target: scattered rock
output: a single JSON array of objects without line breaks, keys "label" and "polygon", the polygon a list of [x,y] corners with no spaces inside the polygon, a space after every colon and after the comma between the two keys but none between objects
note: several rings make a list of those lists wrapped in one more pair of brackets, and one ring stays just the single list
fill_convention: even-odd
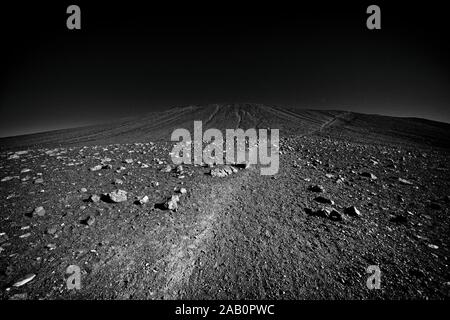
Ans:
[{"label": "scattered rock", "polygon": [[361,216],[361,212],[354,206],[350,206],[350,207],[345,208],[344,213],[350,216]]},{"label": "scattered rock", "polygon": [[127,192],[119,189],[107,194],[106,196],[108,197],[110,201],[117,203],[126,201],[127,199]]},{"label": "scattered rock", "polygon": [[178,165],[175,170],[176,170],[176,173],[181,174],[185,171],[184,170],[182,166],[183,165]]},{"label": "scattered rock", "polygon": [[149,202],[149,198],[146,194],[145,196],[139,197],[137,201],[138,203],[142,205],[145,204]]},{"label": "scattered rock", "polygon": [[82,188],[79,190],[83,193],[86,193],[88,190],[87,189],[83,187],[84,188]]},{"label": "scattered rock", "polygon": [[52,227],[48,228],[46,232],[48,232],[46,233],[52,235],[55,234],[57,232],[57,228],[55,227]]},{"label": "scattered rock", "polygon": [[325,192],[325,190],[323,186],[321,185],[312,185],[308,187],[308,190],[314,192]]},{"label": "scattered rock", "polygon": [[116,178],[113,182],[113,184],[118,185],[122,185],[124,183],[123,180],[117,178],[117,180]]},{"label": "scattered rock", "polygon": [[220,177],[225,177],[232,174],[233,172],[233,171],[230,166],[225,166],[223,167],[218,167],[211,169],[210,174],[211,176]]},{"label": "scattered rock", "polygon": [[28,298],[28,294],[26,293],[17,293],[13,295],[8,299],[11,300],[27,300]]},{"label": "scattered rock", "polygon": [[24,234],[19,236],[19,238],[24,239],[22,238],[27,238],[32,235],[30,234],[32,233],[26,233]]},{"label": "scattered rock", "polygon": [[312,213],[314,214],[313,215],[324,218],[328,218],[331,212],[331,210],[327,208],[321,208],[316,211]]},{"label": "scattered rock", "polygon": [[178,195],[173,195],[165,202],[164,207],[169,210],[176,211],[177,211],[178,207],[178,204],[179,200],[180,200]]},{"label": "scattered rock", "polygon": [[398,178],[398,181],[402,184],[409,185],[413,185],[413,183],[407,180],[400,178]]},{"label": "scattered rock", "polygon": [[314,199],[314,200],[320,203],[334,205],[334,201],[325,197],[321,196],[319,196]]},{"label": "scattered rock", "polygon": [[90,196],[89,200],[92,202],[96,203],[100,201],[100,196],[96,194],[94,194]]},{"label": "scattered rock", "polygon": [[36,184],[40,184],[44,183],[44,182],[43,178],[38,178],[34,180],[35,185]]},{"label": "scattered rock", "polygon": [[344,178],[343,177],[339,177],[339,178],[335,180],[335,182],[336,184],[340,184],[344,182]]},{"label": "scattered rock", "polygon": [[155,181],[152,181],[151,184],[152,187],[156,187],[159,186],[159,182]]},{"label": "scattered rock", "polygon": [[378,178],[373,174],[368,172],[364,172],[360,174],[361,176],[369,178],[372,180],[376,180]]},{"label": "scattered rock", "polygon": [[52,250],[56,249],[58,247],[54,244],[50,244],[52,243],[48,244],[47,244],[46,248],[51,251]]},{"label": "scattered rock", "polygon": [[91,215],[89,216],[85,219],[81,221],[84,224],[90,226],[94,224],[95,222],[95,217]]},{"label": "scattered rock", "polygon": [[41,216],[41,217],[45,215],[46,211],[45,210],[42,206],[38,206],[40,207],[37,207],[33,210],[32,215],[33,216]]},{"label": "scattered rock", "polygon": [[102,165],[97,165],[88,169],[91,171],[97,171],[102,169]]}]

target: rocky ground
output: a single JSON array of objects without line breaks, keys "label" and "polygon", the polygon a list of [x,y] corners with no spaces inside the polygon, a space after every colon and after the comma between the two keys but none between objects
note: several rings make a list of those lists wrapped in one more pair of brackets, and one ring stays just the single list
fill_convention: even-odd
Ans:
[{"label": "rocky ground", "polygon": [[[173,144],[162,140],[112,144],[89,131],[97,139],[49,146],[37,144],[14,148],[8,139],[0,155],[1,180],[0,185],[0,294],[2,299],[267,299],[444,299],[449,297],[450,172],[447,140],[428,134],[416,145],[417,138],[394,135],[390,141],[384,131],[363,134],[358,123],[350,113],[337,112],[308,116],[309,124],[296,134],[292,131],[298,116],[287,110],[280,110],[291,122],[285,135],[280,131],[280,170],[275,176],[261,176],[257,166],[173,166],[169,154]],[[369,265],[378,265],[381,271],[381,289],[369,290],[366,285]],[[81,290],[67,289],[67,268],[73,265],[81,268]],[[224,118],[231,114],[236,115],[236,126],[253,117],[254,109],[225,109]],[[205,122],[221,121],[221,108],[211,108]]]}]

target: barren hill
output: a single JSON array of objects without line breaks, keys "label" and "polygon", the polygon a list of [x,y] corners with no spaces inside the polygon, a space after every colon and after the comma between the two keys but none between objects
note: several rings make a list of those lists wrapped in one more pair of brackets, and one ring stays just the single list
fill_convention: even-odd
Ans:
[{"label": "barren hill", "polygon": [[450,124],[442,123],[428,120],[409,118],[399,118],[375,115],[370,115],[334,110],[304,110],[254,104],[213,104],[215,105],[175,107],[166,111],[149,113],[140,117],[133,117],[99,125],[5,138],[0,138],[0,148],[4,149],[19,148],[24,148],[32,146],[57,146],[144,142],[158,140],[169,141],[172,131],[177,128],[186,128],[192,131],[193,120],[203,120],[203,128],[216,128],[222,130],[230,128],[273,128],[280,129],[280,136],[316,134],[355,141],[417,145],[450,148]]},{"label": "barren hill", "polygon": [[[450,215],[449,125],[420,119],[396,118],[339,111],[294,110],[272,106],[242,104],[181,107],[108,124],[1,139],[0,166],[0,298],[5,299],[179,299],[449,299]],[[214,165],[174,165],[169,154],[172,149],[170,134],[176,128],[191,129],[194,120],[202,120],[205,128],[280,128],[279,172],[271,176],[262,176],[256,166]],[[78,291],[67,286],[67,270],[81,269],[81,287]],[[372,267],[380,268],[381,276],[380,288],[368,288],[367,281]]]}]

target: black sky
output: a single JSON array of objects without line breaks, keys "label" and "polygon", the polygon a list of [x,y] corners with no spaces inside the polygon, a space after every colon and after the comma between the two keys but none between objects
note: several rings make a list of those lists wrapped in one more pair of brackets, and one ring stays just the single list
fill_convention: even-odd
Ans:
[{"label": "black sky", "polygon": [[[63,1],[53,4],[39,2],[2,5],[0,18],[3,55],[0,82],[0,136],[6,136],[90,124],[180,105],[234,102],[252,102],[302,108],[347,110],[401,116],[412,116],[450,122],[450,108],[449,37],[445,27],[447,19],[444,6],[428,2],[416,7],[411,3],[362,2],[351,4],[321,2],[315,6],[275,4],[232,2],[204,2],[158,5],[128,1],[117,4],[110,2]],[[366,27],[366,7],[371,4],[379,4],[382,15],[382,30],[369,31]],[[77,3],[81,8],[82,30],[66,29],[66,7]]]}]

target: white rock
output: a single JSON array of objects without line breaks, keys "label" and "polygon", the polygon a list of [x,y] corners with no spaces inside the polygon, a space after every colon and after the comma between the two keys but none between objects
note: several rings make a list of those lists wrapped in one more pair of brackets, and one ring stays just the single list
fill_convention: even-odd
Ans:
[{"label": "white rock", "polygon": [[34,274],[29,274],[12,285],[15,287],[20,287],[33,280],[34,279],[36,275]]},{"label": "white rock", "polygon": [[123,202],[127,200],[127,192],[119,189],[120,190],[116,190],[108,194],[108,198],[109,197],[111,201],[118,203],[119,202]]}]

